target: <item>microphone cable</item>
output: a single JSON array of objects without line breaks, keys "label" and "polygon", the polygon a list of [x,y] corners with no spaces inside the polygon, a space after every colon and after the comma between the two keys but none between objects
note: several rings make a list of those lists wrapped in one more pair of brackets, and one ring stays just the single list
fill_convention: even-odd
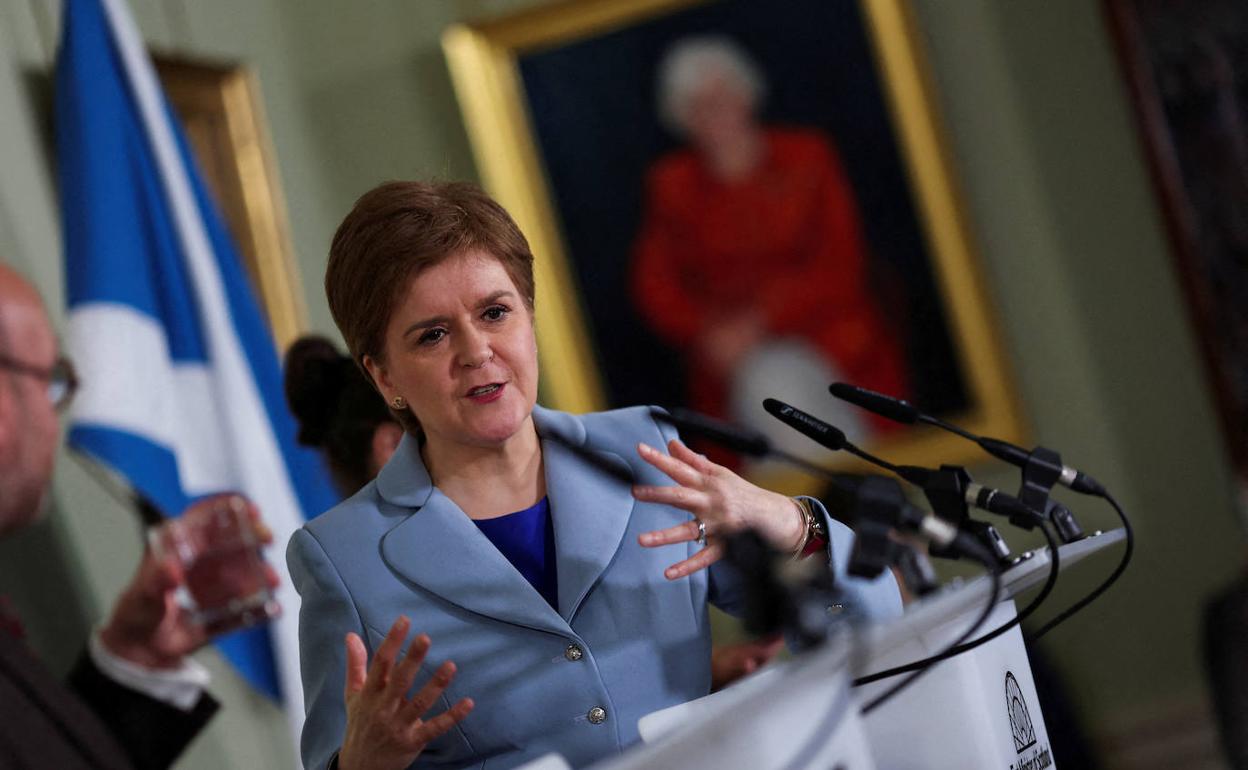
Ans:
[{"label": "microphone cable", "polygon": [[[980,614],[971,626],[943,652],[938,655],[919,662],[917,669],[910,669],[913,673],[867,703],[861,709],[861,713],[864,717],[909,686],[940,661],[957,654],[954,650],[978,631],[995,609],[1001,592],[1002,582],[1000,571],[996,565],[985,560],[984,565],[988,568],[992,581],[992,587],[989,598]],[[861,679],[855,679],[852,684],[858,686],[864,683]]]},{"label": "microphone cable", "polygon": [[[978,436],[955,425],[923,413],[904,400],[848,384],[838,382],[829,386],[829,390],[835,397],[900,423],[909,424],[924,422],[953,433],[977,444],[989,454],[1023,469],[1029,456],[1028,452],[1005,441]],[[1058,482],[1079,493],[1103,498],[1115,509],[1125,532],[1125,547],[1118,565],[1105,580],[1088,594],[1044,625],[1028,638],[1037,640],[1100,596],[1121,577],[1132,559],[1134,548],[1134,531],[1126,513],[1105,487],[1094,479],[1068,466],[1062,466]]]},{"label": "microphone cable", "polygon": [[1113,507],[1121,522],[1125,533],[1125,547],[1118,565],[1104,581],[1084,597],[1050,620],[1029,636],[1029,641],[1036,641],[1063,622],[1095,600],[1117,581],[1125,571],[1132,558],[1134,549],[1134,533],[1132,525],[1124,510],[1108,490],[1103,490],[1099,495]]},{"label": "microphone cable", "polygon": [[1047,524],[1039,526],[1047,539],[1051,560],[1049,574],[1043,587],[1034,599],[1011,619],[983,636],[968,643],[965,636],[943,651],[935,655],[858,678],[853,681],[853,686],[860,686],[901,674],[918,670],[971,650],[996,638],[1016,626],[1036,611],[1047,598],[1055,586],[1060,568],[1056,539]]},{"label": "microphone cable", "polygon": [[[906,481],[927,490],[925,483],[914,476],[912,472],[927,473],[925,469],[896,465],[861,449],[848,440],[839,429],[803,411],[775,399],[767,399],[762,403],[767,412],[809,438],[830,449],[847,451],[865,461],[896,474]],[[1042,590],[1024,609],[1008,621],[974,642],[965,643],[968,637],[964,637],[942,653],[908,664],[856,680],[854,684],[859,685],[918,669],[969,650],[994,639],[1013,628],[1033,614],[1052,592],[1060,572],[1060,556],[1056,539],[1047,522],[1036,518],[1032,526],[1039,526],[1046,539],[1051,557],[1049,573]],[[1015,521],[1013,512],[1010,521]],[[997,513],[1002,510],[993,508]]]}]

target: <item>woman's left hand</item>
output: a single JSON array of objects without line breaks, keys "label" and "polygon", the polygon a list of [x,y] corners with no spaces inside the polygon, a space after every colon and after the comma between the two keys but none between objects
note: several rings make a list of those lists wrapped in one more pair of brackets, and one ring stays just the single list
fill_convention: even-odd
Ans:
[{"label": "woman's left hand", "polygon": [[778,549],[793,551],[804,536],[804,522],[801,512],[792,499],[761,488],[745,480],[729,469],[713,462],[674,439],[668,443],[669,454],[665,454],[645,444],[638,444],[639,456],[677,482],[674,486],[635,485],[632,494],[639,501],[670,505],[689,512],[693,517],[690,521],[665,529],[642,533],[638,540],[643,547],[655,547],[698,540],[700,533],[699,521],[705,527],[706,545],[691,557],[667,568],[664,574],[669,579],[677,579],[710,566],[724,555],[724,538],[751,527]]}]

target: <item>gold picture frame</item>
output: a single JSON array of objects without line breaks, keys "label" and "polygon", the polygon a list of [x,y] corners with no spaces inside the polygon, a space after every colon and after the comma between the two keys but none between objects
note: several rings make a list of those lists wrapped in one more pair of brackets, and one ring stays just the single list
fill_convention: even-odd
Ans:
[{"label": "gold picture frame", "polygon": [[[521,68],[522,61],[650,23],[715,6],[707,0],[566,0],[501,18],[452,26],[443,34],[443,46],[483,184],[507,208],[528,237],[536,257],[538,342],[543,355],[543,396],[548,405],[577,413],[608,407],[583,304],[570,266],[560,211],[556,209],[547,163],[540,150]],[[956,186],[946,142],[942,137],[919,40],[904,0],[860,0],[853,8],[862,18],[871,53],[867,62],[880,82],[917,222],[930,256],[933,286],[941,301],[958,370],[966,392],[967,407],[957,413],[940,415],[974,432],[1021,443],[1026,441],[1024,422]],[[922,425],[872,441],[870,448],[898,464],[975,463],[984,457],[970,442]],[[810,488],[810,478],[784,473],[761,480],[787,490]]]},{"label": "gold picture frame", "polygon": [[306,310],[294,257],[285,204],[255,75],[246,65],[203,61],[154,53],[153,59],[168,100],[180,119],[207,186],[218,206],[238,249],[246,271],[269,322],[279,356],[306,330]]}]

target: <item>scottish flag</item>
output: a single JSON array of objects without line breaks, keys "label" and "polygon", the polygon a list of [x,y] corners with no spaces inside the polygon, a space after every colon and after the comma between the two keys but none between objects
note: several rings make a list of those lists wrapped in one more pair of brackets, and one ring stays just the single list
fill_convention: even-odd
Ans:
[{"label": "scottish flag", "polygon": [[295,446],[295,426],[286,408],[275,346],[231,240],[201,181],[124,0],[67,0],[56,82],[57,136],[69,311],[67,343],[84,384],[70,419],[69,443],[117,471],[166,515],[177,516],[195,497],[225,491],[239,491],[255,501],[275,535],[272,562],[284,579],[278,594],[286,613],[275,624],[226,637],[220,649],[256,688],[283,702],[296,730],[303,715],[296,640],[298,598],[286,576],[283,555],[286,541],[303,520],[330,507],[336,498],[315,454]]}]

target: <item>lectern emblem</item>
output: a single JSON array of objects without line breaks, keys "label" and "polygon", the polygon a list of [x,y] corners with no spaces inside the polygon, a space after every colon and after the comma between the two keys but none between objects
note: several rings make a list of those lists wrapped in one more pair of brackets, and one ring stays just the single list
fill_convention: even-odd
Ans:
[{"label": "lectern emblem", "polygon": [[1036,743],[1035,729],[1020,687],[1017,681],[1011,672],[1007,671],[1005,679],[1005,690],[1007,710],[1010,722],[1016,752],[1021,753]]}]

